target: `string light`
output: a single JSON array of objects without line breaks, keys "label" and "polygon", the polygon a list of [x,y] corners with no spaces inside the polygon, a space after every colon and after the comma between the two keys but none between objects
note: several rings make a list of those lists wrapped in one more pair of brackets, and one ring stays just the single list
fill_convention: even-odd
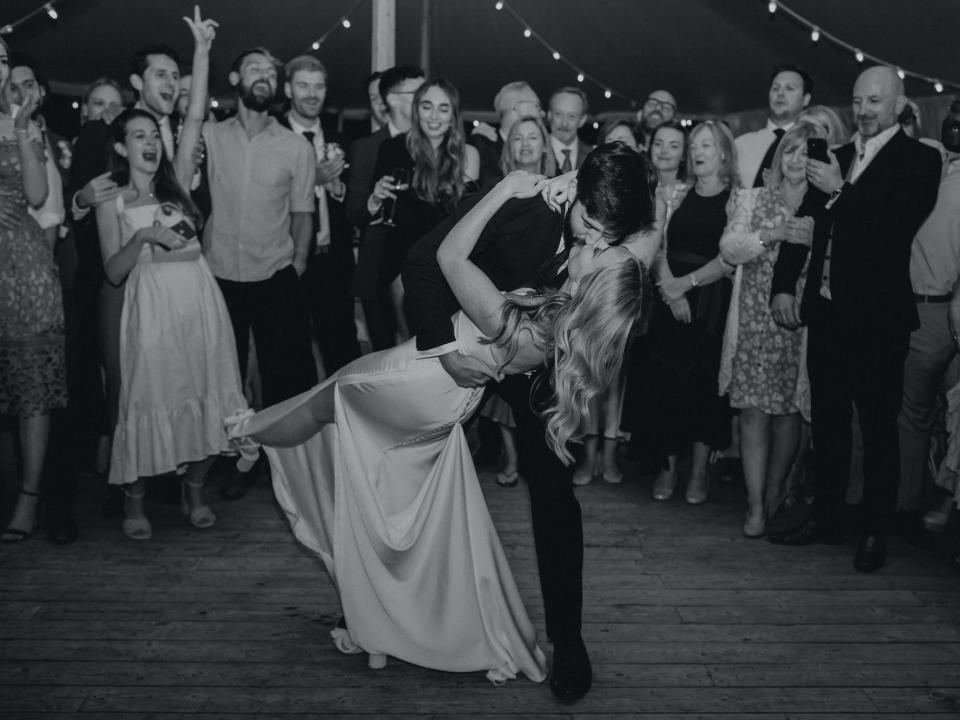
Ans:
[{"label": "string light", "polygon": [[612,96],[612,92],[608,89],[604,91],[604,96],[606,99],[610,99]]},{"label": "string light", "polygon": [[59,13],[54,6],[57,0],[49,0],[33,10],[27,13],[15,21],[9,23],[0,28],[0,34],[7,35],[11,34],[19,27],[34,17],[44,13],[52,20],[56,21],[59,17]]},{"label": "string light", "polygon": [[71,103],[71,107],[75,110],[79,109],[79,102],[75,101]]},{"label": "string light", "polygon": [[938,80],[937,79],[934,83],[934,88],[937,93],[942,93],[944,89],[944,87],[942,83]]},{"label": "string light", "polygon": [[532,32],[530,28],[526,28],[523,32],[523,34],[525,38],[529,38],[532,36]]},{"label": "string light", "polygon": [[585,79],[585,75],[582,73],[578,73],[577,78],[577,82],[583,83]]},{"label": "string light", "polygon": [[839,48],[852,53],[858,63],[863,63],[866,59],[876,64],[896,67],[898,75],[902,81],[908,76],[931,84],[936,91],[938,84],[941,89],[948,86],[952,88],[960,90],[960,83],[950,81],[944,82],[936,78],[912,71],[903,69],[902,67],[864,51],[857,47],[822,29],[809,20],[786,5],[780,0],[771,0],[768,4],[768,10],[772,13],[778,10],[809,30],[811,39],[815,43],[822,39]]},{"label": "string light", "polygon": [[503,2],[498,1],[495,6],[495,9],[498,11],[502,10],[504,6]]},{"label": "string light", "polygon": [[554,51],[552,55],[552,56],[555,61],[559,61],[561,58],[560,52]]},{"label": "string light", "polygon": [[349,17],[357,8],[363,0],[356,0],[352,6],[332,25],[319,37],[315,41],[311,43],[310,48],[315,51],[319,50],[321,46],[330,34],[339,28],[347,29],[351,29],[352,23]]}]

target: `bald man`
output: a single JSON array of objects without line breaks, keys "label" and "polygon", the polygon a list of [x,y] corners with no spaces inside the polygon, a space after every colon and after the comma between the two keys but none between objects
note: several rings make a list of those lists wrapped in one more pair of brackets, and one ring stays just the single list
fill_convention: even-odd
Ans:
[{"label": "bald man", "polygon": [[875,65],[858,76],[853,91],[853,111],[860,137],[829,155],[830,163],[807,159],[807,180],[830,197],[826,205],[833,224],[832,237],[814,241],[801,315],[809,327],[808,362],[812,400],[812,420],[817,496],[809,516],[800,526],[770,535],[771,541],[786,544],[842,541],[849,524],[843,505],[849,479],[852,407],[857,408],[864,447],[863,469],[862,528],[853,565],[860,572],[880,569],[886,561],[886,534],[891,525],[896,504],[900,465],[897,422],[903,386],[903,370],[911,332],[919,322],[909,274],[911,242],[936,201],[940,176],[939,152],[908,137],[896,121],[906,102],[903,85],[893,68]]}]

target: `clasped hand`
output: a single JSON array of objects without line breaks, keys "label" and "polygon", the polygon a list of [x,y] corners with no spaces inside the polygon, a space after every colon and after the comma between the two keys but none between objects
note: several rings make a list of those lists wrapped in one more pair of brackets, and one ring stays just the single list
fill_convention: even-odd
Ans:
[{"label": "clasped hand", "polygon": [[160,248],[167,251],[182,249],[185,245],[187,241],[183,236],[167,227],[159,225],[155,225],[138,231],[142,236],[143,242]]}]

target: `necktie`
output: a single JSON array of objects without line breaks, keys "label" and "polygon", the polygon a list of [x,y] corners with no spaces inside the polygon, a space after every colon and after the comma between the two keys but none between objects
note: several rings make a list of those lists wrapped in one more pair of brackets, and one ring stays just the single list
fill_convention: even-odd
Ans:
[{"label": "necktie", "polygon": [[159,122],[160,133],[165,155],[172,162],[175,158],[175,145],[173,133],[170,124],[169,116],[164,116]]},{"label": "necktie", "polygon": [[561,151],[564,157],[561,165],[560,172],[563,173],[570,172],[572,169],[571,156],[572,150],[566,148]]},{"label": "necktie", "polygon": [[[819,294],[824,298],[828,300],[832,300],[831,288],[830,284],[831,272],[832,238],[832,227],[831,230],[831,237],[828,239],[820,285]],[[847,176],[847,181],[853,182],[853,172],[855,163],[851,163]],[[858,143],[855,147],[858,153],[858,160],[862,160],[863,145]]]},{"label": "necktie", "polygon": [[762,187],[764,184],[764,174],[766,170],[770,169],[775,154],[781,140],[785,132],[782,128],[776,128],[774,131],[775,138],[767,150],[763,158],[759,169],[754,180],[753,187]]},{"label": "necktie", "polygon": [[[329,218],[328,214],[326,193],[323,188],[316,187],[316,201],[314,205],[313,222],[315,233],[315,238],[314,253],[321,253],[326,252],[330,243]],[[303,136],[317,152],[314,142],[317,135],[316,131],[304,131]]]}]

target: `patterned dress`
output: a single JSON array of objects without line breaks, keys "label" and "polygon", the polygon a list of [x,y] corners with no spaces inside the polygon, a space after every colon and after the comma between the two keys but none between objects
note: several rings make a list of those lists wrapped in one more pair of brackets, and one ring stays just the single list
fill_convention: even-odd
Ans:
[{"label": "patterned dress", "polygon": [[[0,115],[0,204],[15,211],[20,222],[17,228],[0,227],[0,415],[37,416],[66,405],[65,342],[62,294],[54,259],[39,226],[28,212],[29,205],[23,190],[20,150],[11,118]],[[34,151],[43,156],[43,142],[35,127],[31,131]]]},{"label": "patterned dress", "polygon": [[[801,380],[804,329],[789,330],[774,323],[770,308],[774,271],[783,244],[781,243],[742,264],[737,312],[731,312],[728,321],[737,322],[735,347],[725,347],[725,355],[730,354],[729,393],[731,406],[738,409],[755,408],[772,415],[782,415],[804,411],[808,415],[809,399],[807,383]],[[794,214],[783,203],[778,193],[765,188],[739,190],[732,203],[731,219],[725,238],[732,233],[749,234],[781,225]],[[805,266],[796,282],[794,297],[802,296],[806,273]]]}]

